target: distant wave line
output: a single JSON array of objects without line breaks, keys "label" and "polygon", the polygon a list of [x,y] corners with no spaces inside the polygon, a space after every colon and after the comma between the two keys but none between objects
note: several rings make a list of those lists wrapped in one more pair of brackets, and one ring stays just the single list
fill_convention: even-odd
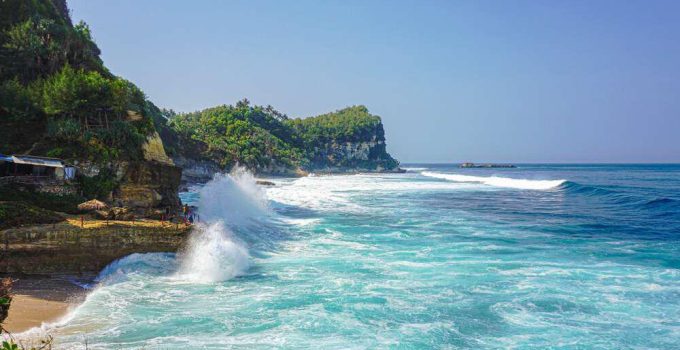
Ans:
[{"label": "distant wave line", "polygon": [[555,180],[542,180],[520,179],[508,178],[492,176],[490,177],[485,177],[465,175],[455,174],[447,174],[427,171],[423,171],[420,175],[456,182],[479,183],[486,185],[497,187],[520,189],[537,190],[546,190],[558,187],[567,181],[563,179]]}]

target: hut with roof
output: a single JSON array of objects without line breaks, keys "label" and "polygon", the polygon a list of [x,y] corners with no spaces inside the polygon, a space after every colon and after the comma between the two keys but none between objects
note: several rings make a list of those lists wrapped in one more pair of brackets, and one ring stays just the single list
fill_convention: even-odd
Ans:
[{"label": "hut with roof", "polygon": [[76,168],[60,159],[56,158],[43,157],[28,155],[14,155],[10,156],[0,154],[0,177],[8,177],[39,180],[41,179],[52,180],[71,180],[75,178],[76,172]]}]

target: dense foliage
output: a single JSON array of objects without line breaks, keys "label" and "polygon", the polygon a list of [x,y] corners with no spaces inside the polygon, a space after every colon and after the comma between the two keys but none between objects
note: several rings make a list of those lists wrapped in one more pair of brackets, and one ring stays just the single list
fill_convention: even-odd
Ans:
[{"label": "dense foliage", "polygon": [[268,172],[281,172],[281,169],[293,169],[298,167],[309,170],[319,167],[334,166],[360,166],[364,168],[375,167],[374,160],[391,160],[380,164],[388,169],[394,168],[398,165],[384,150],[384,146],[375,148],[380,152],[371,155],[373,159],[361,164],[341,163],[341,160],[329,158],[323,152],[329,147],[348,142],[384,141],[384,133],[380,118],[370,114],[365,106],[353,106],[331,113],[304,119],[291,119],[270,106],[264,107],[251,105],[248,100],[242,100],[234,106],[224,105],[197,112],[181,114],[167,112],[168,124],[177,137],[173,139],[164,138],[164,142],[172,149],[179,149],[188,157],[200,157],[217,161],[221,166],[228,167],[238,163],[257,171]]},{"label": "dense foliage", "polygon": [[[138,159],[142,156],[141,146],[146,136],[153,131],[152,121],[147,112],[148,104],[144,95],[138,88],[129,82],[113,75],[104,67],[99,57],[100,51],[92,39],[89,27],[82,22],[73,26],[64,0],[2,0],[0,4],[0,153],[27,153],[105,163],[117,159]],[[130,111],[139,114],[141,118],[128,118]]]},{"label": "dense foliage", "polygon": [[307,145],[312,146],[319,143],[332,142],[353,142],[370,140],[374,136],[380,138],[384,137],[384,133],[382,129],[380,117],[376,116],[370,114],[364,105],[350,107],[337,111],[313,117],[301,119],[291,119],[286,121],[288,125],[292,126],[301,137]]},{"label": "dense foliage", "polygon": [[301,162],[303,158],[294,130],[288,125],[282,122],[284,116],[270,108],[265,108],[258,106],[251,106],[247,100],[239,101],[235,106],[225,105],[207,109],[199,112],[180,114],[170,119],[169,125],[185,143],[195,142],[193,148],[199,149],[204,157],[216,160],[221,166],[229,167],[235,164],[241,164],[256,170],[270,169],[275,166],[292,167]]},{"label": "dense foliage", "polygon": [[[304,149],[311,169],[328,167],[345,168],[372,169],[382,168],[387,170],[397,168],[399,163],[387,153],[384,136],[384,130],[380,117],[370,114],[365,106],[360,105],[349,107],[333,112],[309,118],[288,120],[287,123],[293,127],[303,141]],[[343,149],[346,145],[355,143],[371,144],[370,148],[366,150],[368,153],[360,156],[356,154],[352,156],[347,152],[358,152],[356,148]]]},{"label": "dense foliage", "polygon": [[[73,25],[69,16],[65,0],[0,0],[0,153],[27,153],[97,163],[104,166],[118,160],[137,160],[143,158],[142,143],[155,130],[159,132],[169,155],[212,160],[224,167],[241,164],[259,172],[282,172],[293,169],[335,166],[368,168],[375,166],[391,169],[398,165],[386,152],[383,143],[371,148],[371,154],[362,163],[343,161],[343,154],[333,154],[333,148],[344,143],[384,141],[384,132],[379,117],[371,115],[364,106],[355,106],[316,117],[304,119],[290,119],[270,106],[253,106],[246,99],[233,106],[224,105],[197,112],[178,114],[170,110],[162,110],[146,100],[145,95],[135,85],[110,73],[99,58],[100,50],[94,42],[89,27],[83,22]],[[110,188],[116,185],[101,176],[99,178],[81,179],[80,184],[88,196],[102,197],[95,187]]]}]

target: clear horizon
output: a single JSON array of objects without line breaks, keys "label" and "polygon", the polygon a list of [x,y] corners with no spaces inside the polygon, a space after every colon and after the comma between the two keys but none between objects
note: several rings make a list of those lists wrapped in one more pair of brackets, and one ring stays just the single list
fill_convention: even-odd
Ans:
[{"label": "clear horizon", "polygon": [[633,2],[600,1],[540,2],[526,1],[492,2],[395,1],[351,2],[202,1],[191,4],[154,1],[136,2],[128,0],[115,2],[68,0],[74,22],[87,21],[102,52],[102,58],[111,71],[137,84],[157,106],[186,112],[223,104],[232,104],[245,97],[257,104],[271,105],[293,117],[307,117],[362,103],[384,121],[389,152],[403,163],[501,162],[508,163],[680,163],[680,98],[680,3],[671,1]]}]

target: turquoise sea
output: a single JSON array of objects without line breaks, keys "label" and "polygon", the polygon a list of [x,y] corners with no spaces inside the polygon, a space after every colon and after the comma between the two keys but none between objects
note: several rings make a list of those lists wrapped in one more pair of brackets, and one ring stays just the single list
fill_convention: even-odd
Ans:
[{"label": "turquoise sea", "polygon": [[276,186],[256,186],[251,175],[241,170],[182,193],[183,200],[199,206],[200,220],[187,247],[177,254],[133,254],[112,264],[103,271],[84,303],[51,330],[60,349],[100,349],[549,349],[680,349],[680,165],[520,165],[515,169],[463,169],[442,165],[405,165],[406,174],[309,176],[295,179],[271,179]]}]

